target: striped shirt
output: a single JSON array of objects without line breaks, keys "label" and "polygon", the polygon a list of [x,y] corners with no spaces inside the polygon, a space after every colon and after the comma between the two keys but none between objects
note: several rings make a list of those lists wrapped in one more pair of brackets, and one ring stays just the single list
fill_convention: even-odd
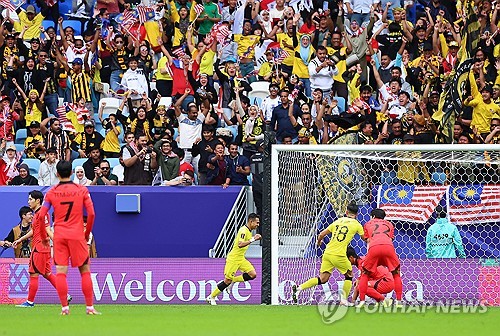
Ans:
[{"label": "striped shirt", "polygon": [[57,134],[51,131],[49,131],[47,135],[47,137],[45,141],[46,145],[45,148],[50,148],[55,147],[58,154],[58,158],[63,160],[65,159],[65,155],[66,149],[70,148],[69,147],[69,142],[70,144],[69,138],[66,132],[62,131],[60,132],[62,133]]},{"label": "striped shirt", "polygon": [[76,73],[72,70],[70,75],[72,86],[72,99],[75,104],[78,100],[78,98],[83,97],[87,103],[91,101],[90,80],[90,76],[84,72]]}]

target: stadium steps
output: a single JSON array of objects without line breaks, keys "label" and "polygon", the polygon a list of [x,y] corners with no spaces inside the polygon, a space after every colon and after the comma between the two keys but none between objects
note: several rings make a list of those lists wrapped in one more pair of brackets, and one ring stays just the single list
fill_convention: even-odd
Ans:
[{"label": "stadium steps", "polygon": [[311,237],[305,236],[280,236],[279,238],[280,242],[278,254],[281,258],[290,258],[303,257],[305,253],[304,249]]},{"label": "stadium steps", "polygon": [[262,248],[259,244],[255,243],[253,244],[251,244],[246,252],[246,258],[262,258]]}]

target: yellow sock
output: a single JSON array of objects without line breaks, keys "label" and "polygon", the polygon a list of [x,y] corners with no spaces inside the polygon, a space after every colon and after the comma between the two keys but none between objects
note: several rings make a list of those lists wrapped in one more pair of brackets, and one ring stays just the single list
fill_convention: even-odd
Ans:
[{"label": "yellow sock", "polygon": [[343,286],[343,288],[342,299],[348,300],[347,299],[350,293],[352,286],[352,280],[345,280]]},{"label": "yellow sock", "polygon": [[216,297],[222,292],[220,290],[217,286],[211,294],[211,297],[215,298]]},{"label": "yellow sock", "polygon": [[311,278],[299,286],[300,289],[302,290],[310,288],[315,286],[318,285],[318,279],[316,276],[315,278]]}]

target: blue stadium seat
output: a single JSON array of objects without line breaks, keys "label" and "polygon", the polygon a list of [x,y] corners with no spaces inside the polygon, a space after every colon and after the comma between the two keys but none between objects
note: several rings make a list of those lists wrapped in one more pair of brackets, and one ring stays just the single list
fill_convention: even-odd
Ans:
[{"label": "blue stadium seat", "polygon": [[41,162],[37,159],[27,158],[21,162],[27,164],[29,168],[30,174],[37,178],[38,178],[38,174]]},{"label": "blue stadium seat", "polygon": [[106,158],[106,159],[110,164],[111,169],[112,169],[116,166],[120,164],[119,159],[120,158]]},{"label": "blue stadium seat", "polygon": [[56,28],[57,31],[57,27],[54,27],[54,22],[50,20],[43,20],[42,23],[42,25],[46,31],[49,27],[51,27]]},{"label": "blue stadium seat", "polygon": [[76,158],[78,159],[74,159],[72,163],[72,167],[73,171],[77,166],[83,166],[83,162],[84,163],[89,159],[85,158]]},{"label": "blue stadium seat", "polygon": [[331,98],[334,99],[338,101],[338,105],[339,111],[340,113],[345,112],[345,102],[346,104],[345,98],[336,96],[336,97]]},{"label": "blue stadium seat", "polygon": [[63,27],[64,29],[68,27],[70,27],[74,29],[74,36],[80,36],[82,35],[81,26],[82,25],[80,21],[74,20],[67,20],[63,22]]},{"label": "blue stadium seat", "polygon": [[27,137],[27,129],[18,129],[16,132],[15,139],[15,143],[18,144],[22,144],[24,145],[25,140]]}]

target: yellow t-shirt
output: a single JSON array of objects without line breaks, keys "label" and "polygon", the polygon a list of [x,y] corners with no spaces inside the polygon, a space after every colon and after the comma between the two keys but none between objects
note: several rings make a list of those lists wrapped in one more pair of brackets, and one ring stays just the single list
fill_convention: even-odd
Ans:
[{"label": "yellow t-shirt", "polygon": [[[343,77],[342,76],[347,69],[346,60],[344,59],[336,63],[336,66],[338,70],[338,74],[332,78],[338,82],[345,83],[345,81]],[[340,56],[344,57],[347,53],[347,47],[342,47],[340,50]],[[327,47],[328,55],[330,56],[334,54],[337,50],[333,48],[329,47]]]},{"label": "yellow t-shirt", "polygon": [[338,219],[326,228],[331,232],[331,237],[330,241],[327,245],[324,254],[332,255],[337,256],[346,256],[346,251],[349,244],[353,238],[356,233],[363,237],[364,232],[362,225],[355,219],[347,217],[343,217]]},{"label": "yellow t-shirt", "polygon": [[[112,128],[108,130],[104,139],[102,149],[106,152],[110,152],[119,153],[121,148],[119,140],[117,135],[113,132]],[[120,126],[115,126],[115,127],[120,134],[121,130]]]},{"label": "yellow t-shirt", "polygon": [[45,17],[40,13],[37,14],[32,21],[28,20],[26,12],[22,11],[18,15],[20,21],[14,22],[14,29],[18,32],[22,32],[23,27],[27,26],[28,28],[25,33],[23,37],[24,40],[30,40],[33,38],[40,38],[41,33],[40,28]]},{"label": "yellow t-shirt", "polygon": [[270,74],[272,70],[271,64],[268,62],[264,62],[261,66],[259,70],[258,76],[264,77]]},{"label": "yellow t-shirt", "polygon": [[500,107],[492,100],[487,105],[483,100],[480,94],[473,97],[475,98],[465,105],[473,107],[471,127],[476,127],[479,133],[490,133],[490,122],[494,115],[497,119],[500,115]]},{"label": "yellow t-shirt", "polygon": [[260,42],[260,37],[255,35],[247,35],[245,36],[241,34],[235,34],[233,38],[234,40],[238,45],[238,46],[237,50],[238,56],[246,58],[254,58],[255,54],[255,48],[256,44]]},{"label": "yellow t-shirt", "polygon": [[[42,111],[38,109],[37,105],[33,103],[31,110],[29,110],[27,106],[26,108],[26,112],[25,116],[26,124],[28,127],[30,125],[32,121],[36,121],[40,123],[41,123],[42,115]],[[26,107],[29,100],[29,98],[25,100]]]},{"label": "yellow t-shirt", "polygon": [[162,56],[164,57],[161,57],[157,64],[157,70],[155,76],[156,80],[173,80],[168,72],[166,74],[162,74],[160,70],[165,68],[167,66],[168,62],[168,58],[166,56]]},{"label": "yellow t-shirt", "polygon": [[[294,54],[293,39],[286,33],[280,33],[276,35],[277,38],[277,42],[281,43],[280,44],[280,48],[281,48],[286,51],[289,55],[288,57],[283,60],[282,64],[289,66],[293,66],[294,64]],[[285,45],[286,42],[286,47]]]},{"label": "yellow t-shirt", "polygon": [[227,257],[228,260],[233,260],[231,261],[244,259],[246,251],[250,245],[243,247],[242,248],[238,247],[239,242],[247,241],[251,239],[252,238],[252,234],[248,227],[245,225],[239,229],[234,241],[232,249],[229,253]]},{"label": "yellow t-shirt", "polygon": [[[213,76],[214,68],[214,60],[216,53],[212,50],[210,49],[204,53],[201,59],[201,65],[200,63],[199,73],[202,74],[206,74],[210,76]],[[194,50],[193,55],[192,54],[193,59],[197,57],[198,53],[198,49]]]}]

